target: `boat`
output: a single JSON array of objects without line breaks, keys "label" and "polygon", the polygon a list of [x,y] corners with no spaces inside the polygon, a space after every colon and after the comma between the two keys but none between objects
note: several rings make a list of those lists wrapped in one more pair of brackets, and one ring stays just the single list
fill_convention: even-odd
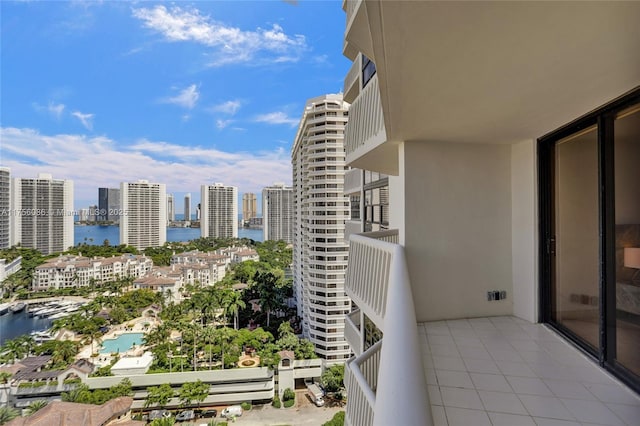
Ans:
[{"label": "boat", "polygon": [[26,306],[26,304],[22,302],[18,302],[17,304],[13,305],[8,309],[10,309],[12,313],[16,313],[20,312],[24,310]]},{"label": "boat", "polygon": [[9,303],[3,303],[1,304],[0,305],[0,315],[2,315],[8,312],[10,305]]}]

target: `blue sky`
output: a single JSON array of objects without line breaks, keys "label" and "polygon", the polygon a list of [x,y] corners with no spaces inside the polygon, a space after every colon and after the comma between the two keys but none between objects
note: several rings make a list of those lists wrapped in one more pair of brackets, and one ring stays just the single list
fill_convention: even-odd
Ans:
[{"label": "blue sky", "polygon": [[345,21],[340,1],[204,1],[200,2],[30,1],[0,1],[1,28],[0,87],[0,165],[11,168],[12,177],[34,177],[41,172],[74,181],[76,209],[96,203],[98,187],[118,187],[120,182],[142,179],[167,184],[167,192],[176,195],[177,212],[181,213],[183,193],[192,192],[194,206],[199,200],[200,185],[216,182],[237,186],[239,192],[257,192],[273,182],[291,183],[290,149],[306,99],[324,94],[340,92],[350,63],[341,53]]}]

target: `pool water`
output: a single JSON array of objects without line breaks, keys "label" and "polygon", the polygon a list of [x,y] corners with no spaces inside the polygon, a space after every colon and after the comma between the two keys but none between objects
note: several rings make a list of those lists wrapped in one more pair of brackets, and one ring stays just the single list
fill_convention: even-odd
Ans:
[{"label": "pool water", "polygon": [[125,333],[114,339],[107,339],[103,341],[101,351],[100,349],[100,354],[121,353],[126,352],[132,348],[135,343],[136,347],[141,345],[144,333]]}]

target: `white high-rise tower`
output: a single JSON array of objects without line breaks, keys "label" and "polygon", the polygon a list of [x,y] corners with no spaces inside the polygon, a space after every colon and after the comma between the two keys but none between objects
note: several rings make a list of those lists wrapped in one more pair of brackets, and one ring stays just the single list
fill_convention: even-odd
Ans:
[{"label": "white high-rise tower", "polygon": [[139,180],[138,182],[128,183],[122,182],[120,188],[122,213],[120,223],[120,243],[134,246],[139,249],[162,246],[166,241],[167,207],[165,184],[150,183],[146,180]]},{"label": "white high-rise tower", "polygon": [[293,243],[293,188],[282,183],[277,183],[272,186],[264,188],[262,192],[263,232],[263,238],[265,241],[270,240],[283,240],[289,243]]},{"label": "white high-rise tower", "polygon": [[12,214],[10,227],[11,231],[11,246],[19,243],[24,247],[37,249],[44,254],[64,251],[74,245],[73,202],[73,181],[53,179],[51,174],[40,173],[37,179],[25,179],[17,178],[13,179],[11,190],[13,209],[21,214]]},{"label": "white high-rise tower", "polygon": [[200,224],[201,234],[203,238],[209,237],[220,238],[237,238],[238,234],[238,212],[237,187],[229,186],[225,186],[219,182],[212,185],[201,185],[201,220]]},{"label": "white high-rise tower", "polygon": [[341,94],[323,96],[311,99],[307,103],[297,133],[292,152],[294,205],[294,289],[297,302],[298,314],[303,318],[303,334],[314,344],[316,353],[329,362],[343,362],[350,356],[350,350],[344,336],[345,314],[350,313],[351,303],[344,290],[345,271],[348,258],[348,242],[344,239],[345,220],[349,219],[349,200],[344,194],[345,155],[344,146],[344,128],[348,118],[348,105]]}]

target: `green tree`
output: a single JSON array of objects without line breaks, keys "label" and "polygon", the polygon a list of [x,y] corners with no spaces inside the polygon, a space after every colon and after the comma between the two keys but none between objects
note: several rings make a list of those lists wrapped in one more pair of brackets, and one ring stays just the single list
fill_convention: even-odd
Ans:
[{"label": "green tree", "polygon": [[335,364],[330,367],[321,375],[321,379],[320,381],[324,389],[325,389],[329,392],[335,392],[339,390],[344,387],[344,364]]},{"label": "green tree", "polygon": [[164,383],[163,385],[157,386],[148,387],[147,390],[148,395],[145,401],[144,407],[148,407],[154,405],[163,408],[175,394],[174,390],[172,388],[168,383]]},{"label": "green tree", "polygon": [[187,406],[191,405],[193,401],[197,402],[199,408],[200,403],[208,396],[209,392],[209,385],[199,380],[195,382],[190,382],[184,383],[178,391],[178,395],[182,406]]},{"label": "green tree", "polygon": [[271,271],[265,272],[257,272],[254,279],[258,286],[260,309],[267,313],[267,328],[270,324],[270,316],[273,310],[280,308],[283,302],[283,296],[280,287],[282,284],[282,277]]},{"label": "green tree", "polygon": [[323,425],[321,426],[344,426],[345,418],[345,411],[340,411],[335,414],[332,419],[327,422],[323,423]]},{"label": "green tree", "polygon": [[233,291],[229,294],[227,301],[226,309],[234,318],[234,329],[238,329],[239,324],[238,323],[238,316],[240,309],[244,309],[246,307],[246,303],[243,301],[242,296],[239,292]]},{"label": "green tree", "polygon": [[34,413],[47,406],[48,405],[48,401],[44,400],[37,400],[30,403],[27,409],[28,415],[34,414]]},{"label": "green tree", "polygon": [[171,417],[167,418],[155,419],[153,421],[149,423],[149,426],[173,426],[175,423],[175,418]]}]

